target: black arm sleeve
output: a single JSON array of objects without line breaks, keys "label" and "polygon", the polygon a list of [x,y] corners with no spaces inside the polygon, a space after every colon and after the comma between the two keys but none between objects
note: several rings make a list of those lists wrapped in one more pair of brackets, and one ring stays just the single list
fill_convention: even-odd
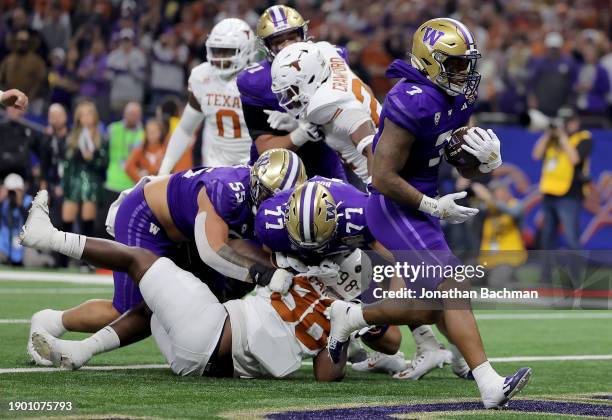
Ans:
[{"label": "black arm sleeve", "polygon": [[592,139],[589,138],[580,142],[577,147],[577,151],[581,162],[588,158],[590,156],[592,148]]},{"label": "black arm sleeve", "polygon": [[264,111],[265,109],[260,107],[249,105],[243,105],[243,115],[251,137],[254,142],[260,135],[266,135],[283,136],[289,133],[283,131],[275,130],[271,128],[267,121],[268,115]]}]

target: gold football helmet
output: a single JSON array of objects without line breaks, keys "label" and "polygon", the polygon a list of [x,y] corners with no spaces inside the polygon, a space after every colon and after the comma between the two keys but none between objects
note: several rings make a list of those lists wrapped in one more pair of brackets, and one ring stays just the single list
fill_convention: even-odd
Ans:
[{"label": "gold football helmet", "polygon": [[329,191],[324,185],[311,181],[303,184],[294,191],[288,200],[285,217],[286,225],[290,240],[296,246],[314,251],[320,250],[335,237],[338,225],[337,204]]},{"label": "gold football helmet", "polygon": [[412,65],[426,74],[430,80],[439,86],[452,96],[463,94],[470,100],[474,100],[481,77],[476,70],[476,64],[481,55],[476,46],[474,35],[462,22],[449,18],[435,18],[424,23],[414,32],[412,51],[410,55]]},{"label": "gold football helmet", "polygon": [[307,41],[308,22],[293,8],[283,5],[276,5],[266,9],[259,19],[256,30],[256,35],[261,41],[269,57],[273,59],[279,49],[273,46],[273,39],[290,33],[295,32],[300,41]]},{"label": "gold football helmet", "polygon": [[300,158],[295,152],[285,149],[278,148],[265,151],[257,160],[251,169],[250,180],[251,198],[256,208],[262,201],[278,192],[290,189],[298,186],[304,183],[307,179],[304,165]]}]

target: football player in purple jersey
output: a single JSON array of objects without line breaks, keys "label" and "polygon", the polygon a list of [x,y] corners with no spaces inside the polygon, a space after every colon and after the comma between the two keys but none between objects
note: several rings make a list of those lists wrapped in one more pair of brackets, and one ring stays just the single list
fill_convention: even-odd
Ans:
[{"label": "football player in purple jersey", "polygon": [[[284,292],[292,277],[289,272],[271,267],[265,254],[256,259],[247,257],[231,246],[230,238],[249,238],[253,223],[253,207],[276,192],[295,187],[307,180],[303,165],[296,153],[283,149],[273,149],[262,155],[253,167],[243,166],[212,168],[197,168],[171,175],[142,181],[110,207],[108,223],[117,242],[147,249],[159,256],[169,255],[178,242],[195,241],[200,259],[220,275],[248,283],[267,284],[276,291]],[[32,347],[31,336],[36,331],[46,332],[57,337],[68,331],[96,332],[142,302],[142,294],[125,272],[114,272],[114,300],[91,300],[66,311],[42,310],[32,317],[28,351],[37,363],[45,365],[50,363],[38,358]],[[138,313],[131,313],[131,319],[137,324]],[[64,244],[63,247],[78,247],[83,244]]]},{"label": "football player in purple jersey", "polygon": [[[323,142],[323,134],[316,125],[304,122],[300,124],[280,106],[276,95],[272,92],[271,63],[275,55],[283,48],[293,43],[308,40],[308,22],[293,8],[281,4],[267,8],[260,17],[256,30],[256,35],[262,43],[267,55],[265,59],[246,68],[238,75],[237,84],[240,95],[244,117],[251,137],[254,142],[251,151],[251,161],[256,160],[258,155],[268,149],[280,147],[296,151],[304,163],[308,174],[325,176],[332,178],[346,179],[342,162],[334,151]],[[343,48],[338,48],[340,54],[347,60],[347,51]]]},{"label": "football player in purple jersey", "polygon": [[[384,258],[392,260],[392,255],[380,242],[375,239],[369,229],[366,218],[366,210],[368,195],[355,187],[339,180],[317,176],[293,190],[289,190],[279,193],[263,202],[259,207],[255,220],[255,234],[267,250],[297,256],[308,265],[317,265],[334,255],[344,255],[357,249],[372,249]],[[417,346],[417,351],[411,363],[408,378],[416,380],[437,367],[454,359],[449,351],[442,348],[430,326],[412,322],[411,327],[413,337]],[[362,337],[367,344],[376,351],[367,359],[352,366],[355,370],[372,372],[381,371],[396,374],[408,369],[403,353],[396,353],[398,348],[379,347],[377,340],[386,332],[386,326],[376,335],[370,334]],[[344,284],[344,277],[337,280],[341,286],[350,288],[352,284]],[[401,287],[401,283],[393,283],[389,286],[393,289]],[[395,326],[390,332],[396,332]],[[459,365],[461,361],[452,361]]]},{"label": "football player in purple jersey", "polygon": [[[371,234],[394,253],[396,261],[433,266],[456,266],[461,264],[450,250],[440,227],[440,219],[450,223],[461,223],[476,214],[478,210],[456,204],[455,200],[466,197],[465,191],[437,198],[438,168],[446,140],[454,130],[466,125],[472,112],[480,77],[476,70],[476,63],[480,57],[473,35],[467,27],[455,19],[440,18],[427,21],[415,31],[410,64],[397,59],[386,72],[389,78],[401,78],[387,96],[383,106],[379,130],[374,140],[372,193],[368,200],[366,215]],[[496,372],[488,361],[471,308],[469,299],[442,299],[433,314],[439,317],[439,324],[465,359],[477,384],[485,408],[501,407],[526,384],[531,374],[531,368],[522,368],[512,376],[504,377]],[[412,317],[411,313],[417,303],[415,299],[387,299],[362,307],[342,302],[333,303],[331,314],[332,326],[328,348],[333,356],[352,331],[376,323],[403,324]],[[468,130],[463,148],[478,158],[480,164],[461,173],[468,178],[490,172],[501,165],[500,143],[493,131],[476,128]],[[419,296],[424,291],[448,291],[466,287],[456,280],[438,275],[431,277],[422,276],[405,285]],[[455,310],[448,310],[450,304]]]}]

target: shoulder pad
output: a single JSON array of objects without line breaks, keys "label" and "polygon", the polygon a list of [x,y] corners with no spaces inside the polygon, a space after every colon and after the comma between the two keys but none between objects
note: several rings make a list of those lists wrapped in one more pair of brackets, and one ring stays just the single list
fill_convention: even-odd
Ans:
[{"label": "shoulder pad", "polygon": [[195,84],[203,82],[206,78],[210,76],[211,65],[207,62],[205,62],[200,64],[192,69],[188,81],[188,90],[192,91]]}]

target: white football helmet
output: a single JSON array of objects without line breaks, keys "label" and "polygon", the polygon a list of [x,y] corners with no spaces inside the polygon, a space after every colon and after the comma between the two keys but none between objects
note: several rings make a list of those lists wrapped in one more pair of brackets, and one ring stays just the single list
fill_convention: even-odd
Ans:
[{"label": "white football helmet", "polygon": [[248,65],[253,60],[256,53],[256,39],[253,32],[247,23],[240,19],[234,18],[228,18],[222,20],[214,26],[207,38],[206,42],[207,60],[211,65],[217,75],[226,77],[240,71]]},{"label": "white football helmet", "polygon": [[308,42],[298,42],[288,46],[280,51],[274,59],[271,70],[272,80],[272,90],[278,97],[280,106],[284,108],[287,112],[295,117],[299,117],[306,108],[311,98],[322,83],[326,80],[330,73],[330,69],[325,59],[315,44]]}]

